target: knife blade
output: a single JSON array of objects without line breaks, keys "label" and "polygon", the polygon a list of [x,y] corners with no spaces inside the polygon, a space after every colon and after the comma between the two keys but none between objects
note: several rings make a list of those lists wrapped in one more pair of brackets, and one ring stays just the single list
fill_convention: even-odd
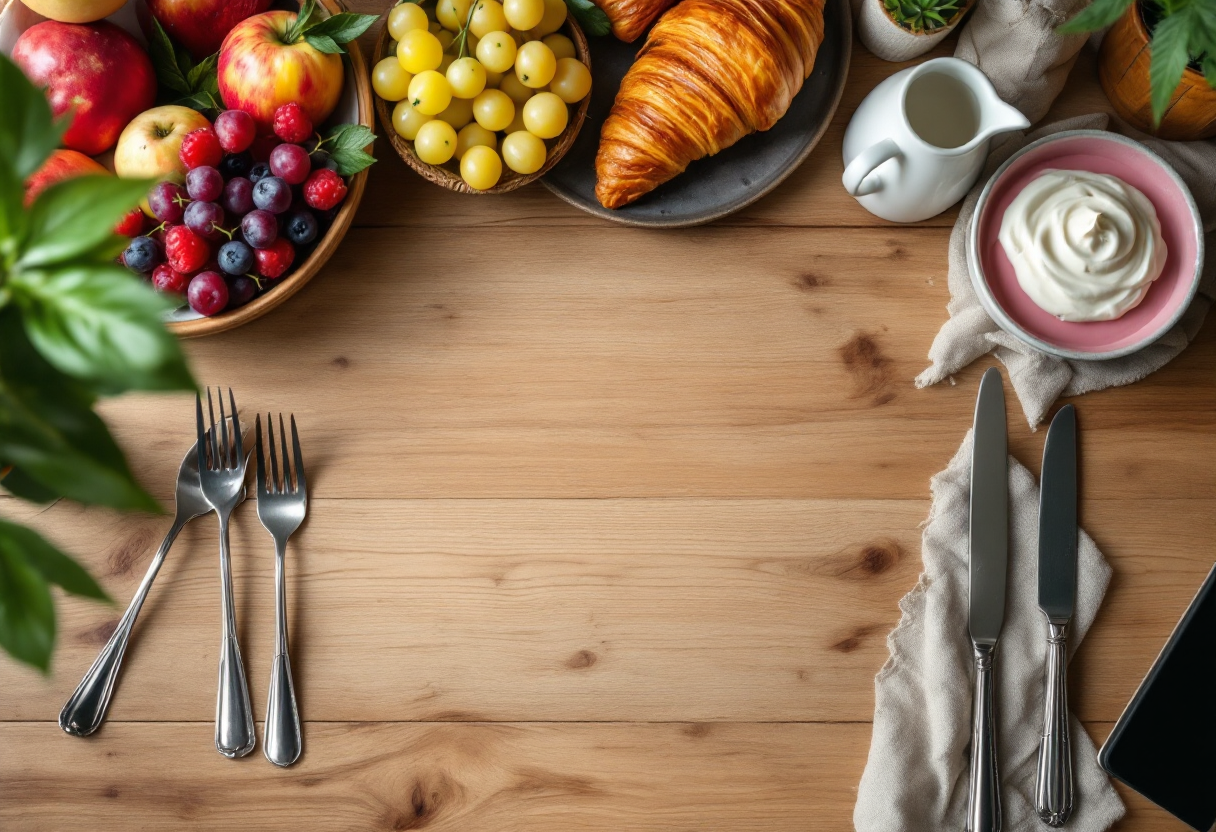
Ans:
[{"label": "knife blade", "polygon": [[1038,604],[1048,620],[1048,645],[1045,674],[1044,729],[1040,742],[1036,778],[1035,803],[1040,819],[1050,827],[1062,827],[1072,812],[1073,786],[1066,686],[1067,628],[1074,611],[1078,544],[1077,507],[1077,452],[1075,407],[1066,404],[1052,420],[1045,443],[1041,481],[1039,515]]},{"label": "knife blade", "polygon": [[1009,538],[1008,523],[1008,459],[1003,378],[997,368],[989,368],[982,377],[974,418],[970,505],[969,602],[968,624],[975,662],[975,681],[973,705],[969,799],[966,828],[968,832],[1000,832],[1001,816],[993,702],[995,650],[1004,619]]}]

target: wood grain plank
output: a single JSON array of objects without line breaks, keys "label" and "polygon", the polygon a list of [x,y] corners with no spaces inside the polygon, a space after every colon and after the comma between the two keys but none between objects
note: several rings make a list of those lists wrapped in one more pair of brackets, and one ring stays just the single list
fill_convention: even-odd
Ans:
[{"label": "wood grain plank", "polygon": [[[315,723],[306,725],[306,751],[292,769],[276,770],[258,754],[238,761],[225,760],[212,750],[212,727],[206,723],[114,724],[100,738],[82,741],[60,735],[48,724],[10,723],[0,725],[0,821],[7,832],[129,830],[135,817],[141,830],[228,830],[235,827],[325,830],[458,830],[462,832],[672,830],[728,829],[761,832],[848,829],[871,732],[866,724],[487,724]],[[1187,827],[1121,786],[1129,813],[1116,832],[1182,832]],[[1088,726],[1096,736],[1109,726]]]}]

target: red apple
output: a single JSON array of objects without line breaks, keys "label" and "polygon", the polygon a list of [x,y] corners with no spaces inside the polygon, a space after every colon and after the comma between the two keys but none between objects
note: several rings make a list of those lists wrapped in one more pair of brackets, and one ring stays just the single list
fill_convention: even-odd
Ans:
[{"label": "red apple", "polygon": [[320,125],[334,110],[341,95],[344,77],[340,55],[322,53],[302,39],[289,45],[283,38],[296,17],[295,12],[271,11],[248,18],[232,29],[221,46],[218,63],[218,81],[220,93],[227,108],[244,110],[252,116],[262,132],[270,132],[274,111],[281,105],[294,101],[300,104],[314,125]]},{"label": "red apple", "polygon": [[186,48],[196,61],[210,55],[218,50],[225,37],[236,24],[251,16],[265,11],[271,6],[271,0],[141,0],[138,7],[138,16],[146,34],[151,31],[150,16],[155,18],[172,38]]},{"label": "red apple", "polygon": [[82,175],[95,174],[109,175],[109,171],[93,159],[75,150],[58,149],[52,152],[40,168],[28,177],[25,183],[25,192],[24,203],[28,207],[43,190],[58,182]]},{"label": "red apple", "polygon": [[32,82],[44,88],[55,116],[73,110],[72,122],[62,140],[65,146],[95,156],[113,146],[123,128],[134,116],[151,106],[156,96],[157,85],[152,62],[132,36],[107,20],[82,25],[46,21],[30,27],[17,39],[11,57]]}]

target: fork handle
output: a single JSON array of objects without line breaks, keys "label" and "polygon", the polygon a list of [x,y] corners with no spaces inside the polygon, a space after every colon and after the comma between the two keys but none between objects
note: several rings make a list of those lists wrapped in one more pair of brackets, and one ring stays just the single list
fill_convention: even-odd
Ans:
[{"label": "fork handle", "polygon": [[275,655],[268,697],[263,750],[268,760],[279,766],[289,766],[297,760],[302,750],[302,735],[288,649],[285,580],[285,558],[286,538],[275,538],[276,557],[276,640]]},{"label": "fork handle", "polygon": [[163,540],[125,613],[107,642],[73,694],[65,704],[59,716],[59,726],[68,734],[82,737],[90,735],[102,725],[112,696],[133,626],[155,578],[171,546],[188,519],[177,515]]},{"label": "fork handle", "polygon": [[256,739],[247,682],[237,638],[230,563],[229,517],[221,514],[220,523],[222,626],[223,632],[219,665],[219,681],[217,697],[215,742],[217,749],[223,756],[234,758],[247,755],[254,747]]}]

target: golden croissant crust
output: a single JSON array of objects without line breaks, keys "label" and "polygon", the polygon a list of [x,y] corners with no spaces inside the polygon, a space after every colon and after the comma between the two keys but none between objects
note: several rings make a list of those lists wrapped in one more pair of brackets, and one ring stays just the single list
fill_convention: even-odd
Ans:
[{"label": "golden croissant crust", "polygon": [[611,23],[613,34],[622,41],[631,42],[643,34],[656,18],[678,1],[676,0],[593,0],[605,13]]},{"label": "golden croissant crust", "polygon": [[607,208],[624,206],[685,170],[689,162],[717,153],[752,132],[770,129],[784,114],[812,70],[818,47],[823,38],[823,0],[684,0],[655,23],[636,60],[624,78],[604,127],[596,160],[597,198]]}]

